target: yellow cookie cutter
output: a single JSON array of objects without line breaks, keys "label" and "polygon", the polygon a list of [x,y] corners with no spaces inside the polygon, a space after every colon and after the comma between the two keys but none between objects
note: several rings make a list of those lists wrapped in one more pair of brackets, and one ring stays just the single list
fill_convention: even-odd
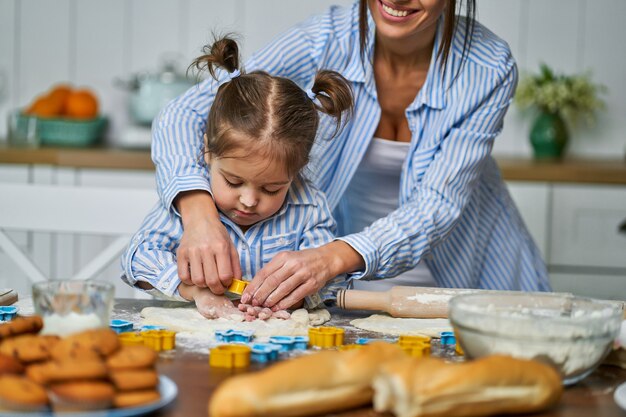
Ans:
[{"label": "yellow cookie cutter", "polygon": [[343,345],[344,339],[345,330],[337,327],[319,327],[315,328],[310,328],[308,332],[309,336],[309,345],[322,348],[326,348]]},{"label": "yellow cookie cutter", "polygon": [[426,357],[430,356],[431,350],[431,346],[430,342],[422,341],[417,342],[404,344],[399,344],[405,353],[413,357]]},{"label": "yellow cookie cutter", "polygon": [[140,334],[133,332],[125,332],[117,335],[120,342],[124,346],[133,346],[144,345],[144,337]]},{"label": "yellow cookie cutter", "polygon": [[241,280],[235,279],[233,279],[233,280],[226,292],[230,297],[228,298],[240,298],[240,297],[243,293],[249,282]]},{"label": "yellow cookie cutter", "polygon": [[165,350],[171,350],[175,348],[175,337],[176,333],[174,331],[164,330],[147,330],[140,333],[143,337],[143,341],[145,346],[150,348],[158,352]]},{"label": "yellow cookie cutter", "polygon": [[424,335],[400,335],[397,343],[400,345],[409,345],[411,344],[425,342],[430,343],[431,339],[431,337]]},{"label": "yellow cookie cutter", "polygon": [[248,367],[250,363],[251,348],[245,345],[232,344],[228,345],[218,345],[217,347],[210,349],[209,360],[210,366],[224,368],[241,368]]}]

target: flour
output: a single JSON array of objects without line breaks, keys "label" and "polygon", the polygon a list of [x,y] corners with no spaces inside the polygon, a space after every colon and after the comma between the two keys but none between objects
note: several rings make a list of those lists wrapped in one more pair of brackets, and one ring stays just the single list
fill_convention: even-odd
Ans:
[{"label": "flour", "polygon": [[421,304],[440,304],[447,303],[453,297],[461,294],[477,292],[474,290],[467,289],[469,290],[456,289],[452,290],[440,289],[438,287],[436,293],[429,293],[417,292],[415,296],[409,296],[405,299],[412,301],[415,301]]},{"label": "flour", "polygon": [[441,332],[446,331],[451,331],[452,327],[450,323],[447,319],[423,319],[401,318],[394,318],[390,316],[381,314],[376,314],[363,319],[356,319],[349,322],[353,326],[364,330],[377,332],[389,335],[399,336],[400,335],[426,335],[432,337],[439,337]]},{"label": "flour", "polygon": [[314,310],[310,312],[304,309],[295,310],[289,319],[285,320],[273,318],[266,320],[256,320],[249,322],[238,322],[223,318],[213,319],[207,319],[198,313],[197,308],[168,308],[146,307],[141,311],[142,325],[160,325],[177,332],[176,343],[190,351],[206,353],[209,348],[217,344],[214,335],[215,330],[225,330],[229,329],[244,330],[250,330],[254,332],[256,341],[267,341],[270,336],[280,335],[307,336],[309,325],[319,325],[331,319],[330,313],[324,309]]}]

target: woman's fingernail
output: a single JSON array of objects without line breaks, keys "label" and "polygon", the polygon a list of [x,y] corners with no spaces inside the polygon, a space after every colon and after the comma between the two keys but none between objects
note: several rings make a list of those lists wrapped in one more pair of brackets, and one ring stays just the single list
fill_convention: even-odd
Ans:
[{"label": "woman's fingernail", "polygon": [[243,294],[240,301],[244,304],[248,304],[249,303],[249,299],[251,297],[247,294]]}]

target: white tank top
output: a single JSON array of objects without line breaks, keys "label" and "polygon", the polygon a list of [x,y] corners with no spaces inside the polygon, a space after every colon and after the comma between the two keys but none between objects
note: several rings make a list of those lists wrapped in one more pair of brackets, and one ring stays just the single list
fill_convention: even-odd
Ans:
[{"label": "white tank top", "polygon": [[[348,187],[345,195],[350,221],[348,233],[360,232],[376,220],[384,217],[399,207],[399,198],[400,178],[403,164],[409,151],[410,143],[393,141],[377,138],[373,138],[364,157]],[[424,263],[420,262],[417,267],[394,278],[372,281],[355,280],[354,289],[384,291],[395,285],[420,286],[437,286],[430,272]]]}]

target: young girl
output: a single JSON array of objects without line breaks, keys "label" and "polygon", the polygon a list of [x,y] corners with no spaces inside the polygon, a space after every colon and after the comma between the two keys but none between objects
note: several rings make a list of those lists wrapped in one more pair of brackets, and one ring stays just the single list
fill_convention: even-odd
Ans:
[{"label": "young girl", "polygon": [[[210,180],[210,192],[219,212],[220,218],[237,247],[243,278],[249,280],[279,252],[301,250],[316,247],[334,240],[335,223],[323,194],[304,179],[300,173],[308,162],[319,123],[318,111],[335,118],[337,131],[342,125],[342,115],[352,109],[352,93],[347,81],[335,71],[319,71],[310,90],[305,92],[291,80],[259,71],[246,74],[240,71],[238,47],[235,41],[225,38],[204,49],[206,54],[196,59],[192,65],[201,70],[206,68],[214,79],[221,84],[209,112],[204,136],[206,173]],[[123,280],[156,296],[174,299],[194,301],[200,313],[209,318],[224,317],[239,319],[268,318],[273,312],[250,306],[240,306],[239,311],[224,295],[217,295],[209,288],[182,283],[177,271],[176,252],[183,234],[183,226],[180,214],[159,203],[146,218],[122,258]],[[341,276],[330,281],[321,291],[321,300],[329,298],[346,280]],[[311,308],[320,302],[318,297],[309,297],[306,304]],[[192,276],[194,268],[203,268],[199,262],[190,266]],[[218,69],[228,72],[218,81]],[[285,317],[285,311],[274,315]]]}]

